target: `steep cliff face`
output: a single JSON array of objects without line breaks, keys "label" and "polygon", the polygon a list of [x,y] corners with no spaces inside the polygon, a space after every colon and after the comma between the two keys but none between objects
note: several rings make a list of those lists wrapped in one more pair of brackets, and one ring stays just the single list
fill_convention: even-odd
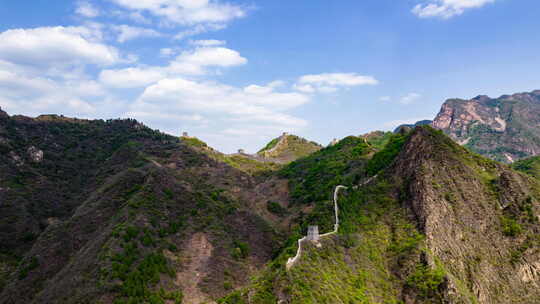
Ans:
[{"label": "steep cliff face", "polygon": [[452,99],[446,101],[432,124],[435,128],[441,129],[460,144],[466,146],[472,150],[493,159],[509,163],[525,157],[540,154],[540,91],[516,94],[510,96],[506,95],[493,99],[486,96],[479,96],[470,100]]},{"label": "steep cliff face", "polygon": [[540,230],[540,184],[531,178],[513,171],[507,167],[471,154],[442,135],[430,129],[423,128],[415,130],[391,170],[404,187],[406,195],[405,203],[410,206],[415,215],[417,224],[425,236],[426,259],[429,267],[442,269],[445,274],[445,285],[442,289],[445,301],[452,303],[531,303],[540,298],[540,241],[538,237]]}]

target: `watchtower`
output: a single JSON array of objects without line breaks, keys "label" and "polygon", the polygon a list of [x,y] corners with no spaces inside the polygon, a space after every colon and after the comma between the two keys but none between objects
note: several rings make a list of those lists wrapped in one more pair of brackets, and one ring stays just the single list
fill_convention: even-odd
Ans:
[{"label": "watchtower", "polygon": [[183,132],[182,135],[182,137],[187,137],[185,138],[189,137],[188,132]]},{"label": "watchtower", "polygon": [[319,233],[318,226],[314,225],[312,226],[308,226],[307,239],[307,240],[316,242],[319,241]]},{"label": "watchtower", "polygon": [[245,154],[245,150],[243,149],[238,149],[238,154]]}]

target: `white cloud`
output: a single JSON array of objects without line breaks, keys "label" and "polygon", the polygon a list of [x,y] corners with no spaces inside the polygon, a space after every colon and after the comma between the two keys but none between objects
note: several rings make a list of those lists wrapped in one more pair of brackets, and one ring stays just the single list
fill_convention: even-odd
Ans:
[{"label": "white cloud", "polygon": [[299,83],[306,84],[314,84],[318,85],[320,84],[332,86],[347,86],[370,85],[375,85],[379,83],[374,77],[370,76],[365,76],[359,75],[355,73],[324,73],[322,74],[318,74],[306,75],[299,78]]},{"label": "white cloud", "polygon": [[311,101],[309,96],[295,92],[284,92],[276,90],[277,81],[264,85],[251,85],[244,87],[229,86],[221,83],[201,80],[196,81],[178,77],[163,79],[156,83],[147,87],[135,103],[130,106],[129,111],[121,116],[142,119],[146,122],[155,124],[177,134],[182,129],[204,140],[210,138],[213,144],[226,151],[233,151],[239,147],[250,148],[254,149],[269,138],[284,131],[294,132],[307,126],[308,122],[287,112]]},{"label": "white cloud", "polygon": [[205,121],[203,116],[202,116],[198,114],[184,115],[180,115],[172,113],[159,113],[137,112],[130,112],[131,117],[136,117],[139,119],[152,119],[175,120],[182,121],[197,122],[201,122]]},{"label": "white cloud", "polygon": [[308,93],[320,92],[321,93],[332,93],[338,91],[339,88],[366,85],[377,85],[378,81],[372,76],[365,76],[354,73],[325,73],[321,74],[317,74],[305,75],[299,78],[297,84],[293,85],[295,89],[301,92]]},{"label": "white cloud", "polygon": [[58,26],[56,27],[45,27],[30,29],[13,29],[0,33],[0,59],[14,64],[32,67],[49,67],[53,69],[58,69],[65,66],[90,64],[103,65],[111,65],[120,62],[121,60],[118,50],[100,42],[101,35],[97,29],[86,27],[66,27]]},{"label": "white cloud", "polygon": [[149,18],[145,17],[142,13],[138,11],[135,11],[128,14],[129,19],[130,19],[135,22],[148,25],[152,23],[152,22]]},{"label": "white cloud", "polygon": [[424,18],[434,17],[438,17],[446,19],[463,14],[465,10],[475,8],[479,8],[487,4],[494,2],[496,0],[428,0],[426,4],[417,4],[412,10],[413,13],[419,17]]},{"label": "white cloud", "polygon": [[112,65],[126,62],[119,54],[118,50],[103,43],[102,24],[89,22],[83,26],[71,27],[45,27],[30,29],[14,29],[0,33],[0,99],[2,103],[10,112],[28,115],[37,115],[45,113],[55,113],[80,117],[89,117],[97,115],[105,115],[111,109],[121,106],[122,102],[116,102],[114,97],[98,82],[94,80],[92,76],[87,74],[87,66],[92,65],[99,67]]},{"label": "white cloud", "polygon": [[69,114],[80,117],[85,117],[97,113],[98,107],[101,111],[104,108],[96,104],[103,104],[104,99],[108,98],[106,90],[98,83],[92,80],[84,79],[78,79],[56,80],[50,78],[22,75],[7,71],[0,70],[0,98],[2,105],[7,110],[14,113],[23,113],[29,115],[37,115],[45,113],[56,113]]},{"label": "white cloud", "polygon": [[380,101],[387,102],[391,100],[391,97],[389,96],[383,96],[379,98]]},{"label": "white cloud", "polygon": [[228,135],[247,136],[252,136],[257,134],[257,132],[256,130],[248,129],[228,128],[227,128],[220,133]]},{"label": "white cloud", "polygon": [[5,96],[20,98],[18,97],[33,97],[43,93],[53,92],[56,88],[55,83],[52,81],[44,78],[34,77],[27,77],[8,71],[0,70],[0,86],[2,89],[2,95]]},{"label": "white cloud", "polygon": [[198,48],[194,50],[183,52],[174,59],[167,68],[168,74],[181,75],[202,75],[207,73],[206,67],[229,67],[243,65],[247,63],[247,59],[241,56],[237,51],[221,47],[205,47],[201,48]]},{"label": "white cloud", "polygon": [[190,40],[189,42],[191,45],[208,47],[211,46],[221,46],[226,44],[226,42],[222,40]]},{"label": "white cloud", "polygon": [[421,95],[417,93],[410,93],[402,97],[399,101],[400,103],[405,104],[410,104],[416,101],[421,98]]},{"label": "white cloud", "polygon": [[130,68],[111,70],[102,70],[99,76],[99,81],[110,87],[117,88],[134,88],[147,86],[164,78],[166,74],[163,69],[155,68],[144,68],[130,67]]},{"label": "white cloud", "polygon": [[239,18],[244,17],[246,13],[245,9],[237,5],[226,3],[222,3],[216,0],[212,1],[208,0],[140,0],[136,1],[130,0],[110,0],[122,7],[130,10],[147,12],[155,16],[164,18],[169,22],[182,25],[192,25],[208,23],[224,23]]},{"label": "white cloud", "polygon": [[199,24],[192,27],[186,30],[179,32],[176,36],[175,34],[174,39],[179,40],[183,39],[187,37],[193,36],[204,33],[212,31],[217,31],[226,28],[226,24],[216,23],[213,23],[209,24]]},{"label": "white cloud", "polygon": [[274,81],[273,81],[267,84],[267,86],[276,89],[274,88],[279,88],[284,86],[287,84],[284,81],[280,80],[276,80]]},{"label": "white cloud", "polygon": [[189,80],[182,78],[169,78],[161,80],[155,84],[146,88],[139,101],[148,102],[168,102],[183,109],[197,110],[211,112],[222,112],[241,116],[245,115],[268,114],[274,112],[270,109],[279,110],[284,110],[296,107],[308,102],[309,98],[303,94],[289,92],[287,93],[275,92],[272,88],[254,85],[251,85],[244,88],[239,88],[212,82],[200,82]]},{"label": "white cloud", "polygon": [[203,47],[192,50],[183,52],[175,58],[169,62],[167,66],[132,67],[123,69],[113,69],[103,70],[100,74],[99,78],[101,82],[110,87],[119,88],[130,88],[143,87],[157,82],[162,79],[166,78],[189,75],[203,75],[208,73],[207,69],[211,67],[220,68],[231,67],[246,64],[247,60],[236,51],[221,47]]},{"label": "white cloud", "polygon": [[94,18],[100,15],[100,11],[94,6],[90,3],[86,1],[80,1],[77,3],[77,7],[75,12],[79,15],[89,18]]},{"label": "white cloud", "polygon": [[169,57],[175,54],[175,50],[171,48],[164,48],[160,49],[160,55],[163,57]]},{"label": "white cloud", "polygon": [[304,85],[295,84],[293,87],[297,90],[304,93],[313,93],[317,90],[314,87],[308,84]]},{"label": "white cloud", "polygon": [[199,66],[215,66],[226,67],[233,66],[242,65],[247,63],[247,59],[241,56],[237,51],[230,49],[222,47],[202,47],[204,48],[199,48],[193,51],[184,52],[178,57],[176,61],[178,62],[191,64]]},{"label": "white cloud", "polygon": [[145,37],[160,37],[164,35],[154,30],[140,27],[136,27],[127,25],[115,25],[111,27],[114,31],[118,33],[117,40],[120,43],[126,42],[126,41],[138,38]]},{"label": "white cloud", "polygon": [[246,87],[243,90],[245,93],[257,95],[265,95],[270,93],[274,90],[272,89],[274,88],[270,87],[255,85],[250,85]]},{"label": "white cloud", "polygon": [[239,88],[213,82],[200,82],[179,78],[168,78],[161,80],[157,83],[146,88],[144,92],[133,106],[132,113],[142,112],[149,113],[157,113],[161,112],[174,113],[178,115],[189,115],[196,114],[210,116],[221,122],[236,123],[274,124],[291,127],[302,127],[306,125],[306,121],[289,115],[283,112],[309,102],[309,97],[302,94],[291,92],[276,92],[273,88],[266,86],[251,85],[244,88]]},{"label": "white cloud", "polygon": [[318,91],[322,93],[333,93],[338,91],[338,88],[334,87],[325,86],[321,86],[317,88]]}]

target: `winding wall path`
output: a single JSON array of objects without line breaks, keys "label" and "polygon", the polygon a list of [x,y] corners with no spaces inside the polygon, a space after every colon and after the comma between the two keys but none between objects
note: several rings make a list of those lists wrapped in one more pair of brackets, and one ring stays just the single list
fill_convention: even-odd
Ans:
[{"label": "winding wall path", "polygon": [[[338,197],[339,191],[343,189],[347,189],[348,188],[342,185],[338,185],[335,189],[333,198],[334,202],[335,217],[335,221],[334,230],[328,233],[320,235],[319,238],[327,237],[337,233],[339,228],[339,210],[337,200],[338,202]],[[289,258],[286,265],[287,270],[291,268],[297,262],[301,255],[302,251],[302,245],[307,239],[307,237],[304,237],[298,240],[298,249],[296,254],[293,258]]]}]

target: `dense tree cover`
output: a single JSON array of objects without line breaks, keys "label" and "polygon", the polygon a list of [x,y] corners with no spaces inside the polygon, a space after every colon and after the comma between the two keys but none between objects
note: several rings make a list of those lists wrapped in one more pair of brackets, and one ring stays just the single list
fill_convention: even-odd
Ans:
[{"label": "dense tree cover", "polygon": [[516,162],[512,164],[512,168],[516,170],[524,172],[539,179],[540,179],[540,156],[537,156],[525,159]]},{"label": "dense tree cover", "polygon": [[372,150],[366,143],[364,139],[351,136],[342,140],[337,144],[325,148],[306,157],[293,162],[288,165],[280,171],[280,175],[285,178],[289,179],[291,194],[294,203],[312,203],[322,201],[330,200],[333,187],[339,184],[350,184],[359,179],[362,175],[362,169],[366,162],[369,154]]}]

